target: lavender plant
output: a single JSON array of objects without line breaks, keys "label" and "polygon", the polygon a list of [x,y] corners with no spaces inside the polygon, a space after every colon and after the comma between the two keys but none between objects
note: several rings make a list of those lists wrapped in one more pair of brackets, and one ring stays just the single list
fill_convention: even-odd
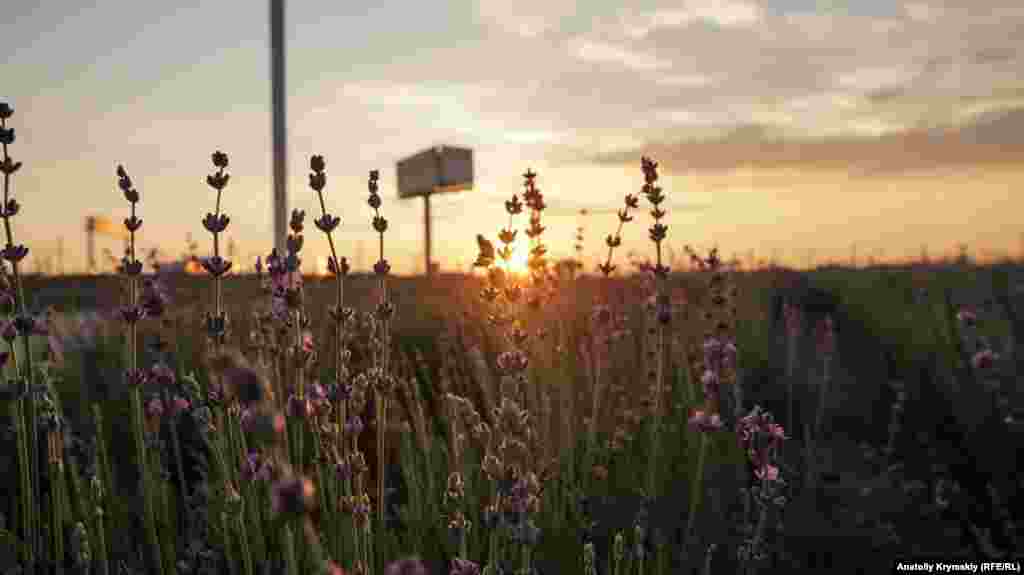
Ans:
[{"label": "lavender plant", "polygon": [[391,338],[390,323],[395,309],[389,298],[387,276],[390,271],[390,265],[384,257],[384,235],[388,226],[387,220],[381,215],[380,208],[382,203],[378,191],[379,172],[374,170],[370,172],[368,184],[369,194],[367,203],[374,211],[372,226],[378,237],[378,260],[374,265],[374,272],[379,279],[378,289],[380,297],[374,313],[380,329],[379,355],[375,356],[375,364],[371,379],[374,395],[377,450],[377,517],[379,529],[384,530],[385,463],[386,458],[385,429],[387,424],[389,400],[394,386],[394,379],[390,371],[391,349]]},{"label": "lavender plant", "polygon": [[651,271],[655,279],[656,289],[657,320],[656,335],[657,341],[655,363],[655,377],[653,388],[653,423],[651,427],[651,454],[646,488],[648,497],[653,497],[656,489],[659,451],[661,438],[662,412],[662,404],[664,392],[664,382],[666,339],[666,327],[670,320],[664,284],[670,270],[663,262],[663,243],[667,236],[667,227],[661,220],[668,214],[660,207],[666,197],[660,187],[655,185],[658,180],[657,163],[650,159],[642,158],[642,167],[645,181],[642,191],[651,205],[651,216],[655,220],[649,230],[650,240],[655,244],[656,262]]},{"label": "lavender plant", "polygon": [[229,160],[227,154],[217,151],[211,155],[212,162],[217,171],[207,176],[206,183],[217,192],[214,213],[207,213],[202,222],[204,228],[211,234],[213,242],[212,256],[202,261],[203,268],[213,279],[213,311],[207,315],[206,322],[207,331],[212,341],[218,346],[223,344],[227,330],[227,318],[223,308],[223,295],[222,280],[224,275],[230,271],[233,263],[221,257],[220,246],[220,238],[230,223],[229,215],[221,213],[222,194],[230,179],[230,174],[225,173]]},{"label": "lavender plant", "polygon": [[691,428],[701,434],[699,451],[691,496],[686,535],[692,536],[701,497],[706,457],[710,444],[709,433],[722,429],[723,425],[720,409],[723,386],[727,389],[736,385],[737,349],[735,342],[735,309],[730,303],[730,299],[736,295],[729,287],[717,249],[712,249],[707,258],[701,257],[687,245],[686,250],[698,269],[710,273],[709,286],[709,304],[705,318],[711,328],[705,333],[701,352],[702,362],[691,367],[691,373],[698,374],[703,391],[703,407],[695,410],[689,421]]},{"label": "lavender plant", "polygon": [[151,473],[145,441],[146,435],[144,427],[145,415],[141,390],[147,381],[147,372],[138,366],[137,337],[138,322],[145,317],[146,312],[139,301],[138,277],[142,271],[142,263],[135,256],[135,234],[143,225],[136,212],[140,196],[123,166],[117,167],[118,185],[130,207],[130,216],[123,221],[129,235],[128,252],[122,261],[120,268],[128,287],[128,301],[120,310],[121,318],[127,329],[127,352],[128,366],[124,377],[131,394],[137,463],[139,467],[139,495],[143,503],[143,519],[149,554],[149,567],[152,571],[163,574],[167,568],[157,528],[157,519],[153,498],[158,487]]},{"label": "lavender plant", "polygon": [[[109,573],[110,561],[142,549],[146,572],[424,574],[426,561],[405,557],[395,543],[419,540],[416,552],[429,555],[436,532],[451,534],[446,569],[455,575],[535,572],[564,546],[563,532],[582,537],[568,561],[557,568],[566,573],[667,573],[669,555],[681,555],[659,539],[653,495],[684,458],[692,492],[685,536],[694,536],[704,480],[718,453],[710,447],[714,435],[733,426],[751,472],[744,544],[736,550],[748,573],[770,554],[773,528],[788,497],[785,472],[777,455],[786,438],[783,428],[758,408],[740,418],[735,290],[714,250],[706,259],[690,254],[709,277],[707,297],[703,303],[710,326],[699,348],[690,350],[689,381],[702,387],[669,390],[671,355],[679,355],[685,326],[668,299],[666,199],[659,186],[655,161],[641,160],[653,221],[648,237],[655,244],[655,260],[646,270],[651,296],[647,321],[654,337],[638,362],[629,350],[611,345],[626,330],[624,314],[612,313],[613,254],[639,196],[627,195],[615,233],[607,238],[596,305],[587,310],[592,345],[581,347],[589,356],[591,397],[577,400],[574,380],[588,369],[567,362],[558,369],[547,368],[576,352],[580,334],[570,333],[571,323],[552,317],[544,305],[556,294],[548,271],[543,196],[535,184],[536,173],[525,173],[523,196],[515,195],[505,206],[510,222],[498,235],[498,248],[481,236],[478,266],[486,268],[482,298],[487,337],[460,318],[444,348],[440,369],[396,347],[397,324],[377,173],[371,172],[368,199],[379,249],[375,265],[376,298],[369,314],[345,307],[349,267],[333,234],[341,219],[329,213],[325,202],[326,166],[322,156],[311,156],[309,182],[319,201],[317,228],[327,236],[335,304],[326,315],[332,328],[334,372],[322,380],[319,347],[327,340],[313,337],[319,315],[303,290],[302,258],[304,213],[295,210],[285,252],[267,256],[269,311],[254,315],[243,349],[235,349],[223,279],[232,264],[223,258],[220,245],[230,218],[221,211],[228,178],[226,154],[211,156],[216,171],[206,179],[218,193],[214,211],[201,220],[213,239],[212,255],[201,262],[213,281],[211,309],[201,323],[208,343],[207,371],[173,370],[162,352],[143,359],[143,320],[169,311],[159,277],[145,278],[136,254],[138,192],[122,167],[118,169],[119,186],[131,205],[125,225],[130,235],[120,272],[125,276],[126,298],[119,318],[126,324],[124,374],[130,386],[133,449],[140,479],[142,545],[120,535],[131,515],[114,479],[112,456],[101,436],[93,456],[65,454],[64,443],[70,432],[62,418],[60,399],[46,372],[56,364],[36,361],[28,336],[43,333],[47,323],[28,314],[19,264],[28,249],[14,244],[10,222],[20,206],[9,196],[10,178],[20,165],[6,154],[14,132],[5,124],[14,111],[0,105],[1,171],[5,172],[3,217],[8,239],[2,256],[14,269],[0,281],[0,298],[14,310],[0,331],[7,345],[0,362],[12,364],[18,399],[10,404],[18,460],[18,539],[12,544],[22,564],[35,568],[69,558],[79,571],[94,566]],[[611,527],[610,546],[595,538],[594,493],[635,470],[646,496],[631,525]],[[392,501],[384,476],[393,429],[404,435],[399,459],[418,511],[399,513],[402,522],[384,521]],[[688,432],[697,432],[701,446],[693,463],[688,458],[674,457],[668,446],[688,443],[687,427],[666,416],[666,396],[683,390],[692,409]],[[195,447],[180,440],[186,421],[196,422],[211,460],[196,484],[186,483],[184,460]],[[999,364],[996,347],[962,341],[972,375],[987,373]],[[622,379],[634,368],[650,370],[650,393],[642,408]],[[525,231],[529,245],[528,272],[520,275],[510,264],[518,231]],[[548,437],[555,427],[572,439],[579,415],[586,433],[580,445],[558,450]],[[628,450],[631,435],[645,422],[652,433],[648,445]],[[820,388],[815,423],[816,437],[825,425],[825,385]],[[103,430],[114,405],[94,405],[95,426]],[[551,457],[563,457],[570,476],[553,481]],[[549,394],[562,392],[561,422],[554,420]],[[711,572],[711,549],[688,566]],[[515,217],[529,209],[526,230],[516,230]],[[118,562],[124,572],[140,565],[133,557]],[[373,432],[363,435],[370,398]],[[369,437],[377,452],[361,452],[361,440]],[[734,388],[735,409],[727,410],[729,385]],[[576,293],[585,293],[586,281],[573,282]]]},{"label": "lavender plant", "polygon": [[[32,570],[41,553],[41,527],[39,441],[37,409],[29,334],[33,325],[32,318],[28,314],[19,266],[28,253],[28,248],[21,244],[15,244],[11,219],[20,212],[20,204],[11,195],[12,177],[22,166],[22,162],[13,161],[8,148],[15,140],[15,129],[6,124],[15,112],[10,105],[3,101],[0,105],[0,146],[3,156],[0,160],[0,170],[3,174],[3,203],[0,207],[0,217],[4,222],[5,246],[1,254],[4,261],[11,265],[11,282],[6,282],[5,297],[12,307],[11,317],[5,322],[2,335],[10,350],[0,357],[5,364],[10,359],[15,374],[14,381],[17,398],[11,405],[10,414],[15,426],[18,444],[18,466],[20,474],[21,514],[21,534],[27,545],[22,547],[26,564]],[[15,339],[21,336],[24,356],[20,362]]]}]

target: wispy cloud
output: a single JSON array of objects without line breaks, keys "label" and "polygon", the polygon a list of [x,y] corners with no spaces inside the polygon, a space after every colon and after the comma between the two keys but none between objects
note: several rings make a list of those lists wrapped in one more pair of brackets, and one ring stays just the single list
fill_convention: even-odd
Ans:
[{"label": "wispy cloud", "polygon": [[534,38],[558,29],[561,19],[576,13],[578,7],[576,0],[521,0],[513,2],[502,0],[476,0],[476,8],[480,19],[486,26],[526,38]]},{"label": "wispy cloud", "polygon": [[981,166],[1012,168],[1024,161],[1024,101],[1020,108],[991,112],[977,116],[969,123],[937,129],[916,129],[868,120],[850,124],[846,133],[832,137],[793,138],[771,127],[752,125],[736,127],[717,138],[677,142],[651,141],[634,149],[589,157],[592,162],[632,164],[641,154],[662,158],[669,170],[727,172],[741,167],[771,169],[795,168],[805,174],[816,171],[841,172],[858,176],[876,176],[935,171],[939,168]]},{"label": "wispy cloud", "polygon": [[[667,170],[711,173],[722,189],[769,190],[774,198],[872,173],[874,182],[908,173],[1019,169],[1024,101],[1024,4],[1018,0],[914,0],[910,2],[753,0],[654,0],[633,4],[603,0],[473,0],[428,4],[381,0],[368,7],[321,1],[289,13],[289,132],[296,203],[301,206],[305,156],[320,151],[332,158],[332,185],[361,185],[367,165],[387,170],[398,157],[435,143],[468,144],[478,151],[479,203],[517,182],[524,163],[540,169],[554,191],[560,181],[583,183],[562,189],[587,201],[600,201],[585,190],[629,187],[639,153],[658,155]],[[71,184],[91,192],[70,194],[64,214],[50,218],[27,211],[22,222],[42,238],[53,237],[55,228],[81,225],[72,209],[115,210],[116,194],[110,197],[111,169],[120,160],[134,167],[156,211],[176,207],[177,186],[191,186],[204,170],[208,145],[230,151],[240,192],[254,208],[238,215],[240,240],[264,237],[267,225],[269,102],[265,14],[242,0],[189,4],[188,10],[150,11],[143,3],[112,0],[68,15],[60,3],[37,3],[0,22],[1,83],[19,111],[17,158],[27,161],[17,184],[28,191]],[[187,225],[146,228],[178,242]],[[358,198],[343,196],[346,206],[358,210]],[[408,228],[418,221],[410,209]]]},{"label": "wispy cloud", "polygon": [[859,68],[852,71],[839,74],[836,80],[837,86],[854,92],[863,93],[875,92],[882,90],[902,87],[909,83],[914,77],[914,72],[901,67],[870,67],[868,68]]},{"label": "wispy cloud", "polygon": [[706,87],[715,83],[714,78],[701,74],[670,74],[658,77],[654,80],[658,85],[685,88],[691,88]]},{"label": "wispy cloud", "polygon": [[640,40],[657,31],[678,29],[701,23],[727,28],[738,28],[756,25],[763,18],[763,9],[755,3],[740,0],[686,0],[681,8],[664,8],[623,17],[624,30],[629,37]]},{"label": "wispy cloud", "polygon": [[585,62],[607,64],[617,64],[631,70],[654,71],[671,68],[672,64],[669,60],[658,57],[654,54],[630,49],[623,46],[592,40],[580,39],[571,43],[572,51],[578,59]]},{"label": "wispy cloud", "polygon": [[904,5],[904,10],[907,18],[916,22],[923,22],[928,23],[933,22],[941,16],[938,8],[927,3],[921,2],[909,2]]}]

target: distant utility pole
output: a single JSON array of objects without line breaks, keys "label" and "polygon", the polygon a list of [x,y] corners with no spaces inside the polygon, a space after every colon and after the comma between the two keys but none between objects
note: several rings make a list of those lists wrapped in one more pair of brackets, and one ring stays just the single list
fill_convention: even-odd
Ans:
[{"label": "distant utility pole", "polygon": [[64,261],[64,241],[63,236],[58,236],[57,241],[57,247],[58,251],[57,258],[57,266],[59,275],[63,276],[65,274]]},{"label": "distant utility pole", "polygon": [[286,136],[285,75],[285,45],[284,22],[285,13],[284,0],[270,0],[271,93],[272,99],[272,147],[273,169],[273,199],[272,203],[274,232],[274,244],[279,253],[284,253],[285,249],[288,220],[287,209],[287,159]]}]

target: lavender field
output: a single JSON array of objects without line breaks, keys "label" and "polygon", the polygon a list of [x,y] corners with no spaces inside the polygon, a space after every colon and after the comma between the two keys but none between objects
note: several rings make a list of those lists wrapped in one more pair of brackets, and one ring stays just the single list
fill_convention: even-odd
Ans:
[{"label": "lavender field", "polygon": [[[11,191],[23,165],[14,159],[16,113],[0,103],[4,222],[3,425],[0,566],[7,573],[118,573],[597,574],[886,572],[902,561],[1020,562],[1020,454],[1024,412],[1020,384],[1024,320],[1021,267],[1012,261],[983,267],[966,260],[857,268],[743,270],[712,251],[686,250],[688,271],[667,257],[668,242],[686,243],[665,225],[666,197],[655,160],[641,158],[635,193],[623,192],[616,232],[601,241],[602,264],[595,271],[548,255],[543,178],[529,170],[503,207],[509,222],[499,230],[478,230],[476,274],[394,279],[388,259],[388,203],[380,196],[377,170],[367,178],[365,227],[380,255],[371,270],[352,270],[339,241],[325,157],[311,155],[307,182],[321,209],[316,213],[292,212],[286,249],[261,258],[258,275],[238,274],[221,250],[232,207],[229,155],[214,151],[208,177],[212,212],[195,214],[195,227],[210,234],[201,277],[173,274],[142,262],[134,241],[147,215],[146,198],[124,166],[111,167],[111,184],[123,198],[128,247],[117,277],[27,277],[21,267],[31,248],[18,242],[18,214],[37,205]],[[330,246],[329,277],[304,276],[303,249],[320,241]],[[624,230],[647,239],[643,257],[630,262],[622,255]],[[530,248],[524,266],[512,263],[519,242]],[[580,252],[592,247],[580,229]]]}]

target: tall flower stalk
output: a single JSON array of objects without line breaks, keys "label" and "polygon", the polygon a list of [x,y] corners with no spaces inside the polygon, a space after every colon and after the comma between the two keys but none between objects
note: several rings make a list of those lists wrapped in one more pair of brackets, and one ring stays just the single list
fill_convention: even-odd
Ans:
[{"label": "tall flower stalk", "polygon": [[[206,184],[216,192],[215,210],[212,214],[208,212],[202,220],[202,225],[212,236],[212,255],[201,262],[202,268],[213,278],[213,311],[207,313],[205,324],[207,336],[212,344],[214,357],[219,355],[224,345],[227,329],[227,319],[223,304],[223,276],[232,268],[232,263],[221,256],[221,234],[225,232],[230,222],[229,216],[221,211],[223,192],[231,178],[225,171],[229,164],[228,155],[220,151],[215,151],[211,156],[211,161],[217,172],[207,175]],[[170,417],[170,423],[172,440],[182,492],[182,500],[186,502],[187,492],[185,485],[176,417]],[[209,382],[207,390],[220,389],[223,382]],[[186,540],[190,535],[189,524],[186,520]],[[165,388],[165,402],[170,399]]]},{"label": "tall flower stalk", "polygon": [[799,347],[799,340],[802,329],[802,319],[799,307],[787,301],[783,305],[783,311],[785,327],[785,337],[787,357],[786,368],[787,403],[786,420],[786,429],[793,429],[794,421],[794,399],[793,390]]},{"label": "tall flower stalk", "polygon": [[621,246],[621,234],[625,223],[632,221],[634,217],[629,213],[630,209],[638,209],[639,197],[633,194],[625,194],[624,205],[617,213],[618,225],[614,233],[606,237],[605,242],[607,248],[606,259],[597,266],[603,277],[603,293],[591,317],[595,342],[595,349],[591,417],[587,432],[588,440],[587,458],[583,466],[584,477],[590,477],[590,453],[597,448],[597,427],[601,406],[600,402],[604,391],[603,377],[611,355],[615,329],[615,319],[611,304],[611,275],[617,267],[612,263],[615,249]]},{"label": "tall flower stalk", "polygon": [[[531,338],[525,321],[524,308],[539,309],[549,294],[544,290],[552,284],[546,260],[547,248],[540,238],[545,230],[540,217],[546,207],[542,193],[535,185],[536,173],[528,169],[524,175],[523,202],[515,195],[504,204],[510,223],[497,234],[502,247],[496,250],[482,235],[478,235],[479,253],[474,265],[487,270],[487,284],[480,296],[490,309],[487,318],[489,324],[499,330],[501,342],[496,361],[500,392],[499,405],[490,410],[494,429],[479,428],[473,433],[481,439],[482,470],[489,483],[490,498],[483,511],[484,530],[489,532],[486,573],[498,573],[505,542],[503,531],[524,573],[528,572],[532,563],[532,551],[541,535],[533,520],[540,508],[539,488],[551,471],[543,457],[545,436],[540,433],[528,406],[530,358],[527,351]],[[510,266],[517,230],[513,229],[515,216],[522,213],[524,205],[530,209],[529,226],[524,230],[530,242],[528,264],[529,282],[521,282]],[[536,397],[533,403],[543,415],[547,403],[546,396]]]},{"label": "tall flower stalk", "polygon": [[142,270],[142,263],[136,257],[135,233],[141,228],[142,220],[138,218],[136,212],[139,195],[125,169],[119,165],[117,169],[118,185],[130,207],[130,216],[123,221],[129,235],[127,252],[121,263],[120,271],[126,278],[128,289],[128,303],[121,308],[120,314],[127,327],[127,352],[128,368],[126,374],[126,381],[130,389],[134,424],[136,453],[140,475],[139,494],[142,499],[145,529],[151,555],[151,570],[163,574],[164,566],[156,525],[156,518],[152,499],[157,490],[149,471],[144,424],[145,416],[142,398],[142,389],[147,380],[147,372],[138,367],[137,356],[137,324],[146,314],[145,308],[140,304],[138,278]]},{"label": "tall flower stalk", "polygon": [[289,223],[290,232],[286,240],[287,255],[285,261],[285,267],[289,273],[294,275],[294,283],[286,288],[286,303],[292,330],[291,362],[290,369],[294,379],[292,383],[293,391],[288,399],[288,413],[292,416],[290,454],[293,466],[301,472],[304,465],[305,420],[310,414],[309,404],[306,397],[305,374],[308,360],[312,350],[306,343],[304,335],[309,320],[303,308],[303,297],[300,253],[304,243],[304,225],[305,211],[293,209]]},{"label": "tall flower stalk", "polygon": [[704,337],[701,353],[693,355],[702,358],[701,364],[691,367],[691,374],[699,374],[699,381],[702,386],[704,403],[701,408],[695,410],[689,421],[690,428],[701,433],[697,464],[694,477],[686,533],[687,537],[692,536],[702,496],[705,462],[711,439],[709,433],[722,429],[721,406],[722,388],[736,385],[737,350],[734,337],[736,313],[732,300],[735,296],[735,289],[729,287],[717,249],[712,249],[706,258],[699,256],[691,247],[685,246],[692,262],[702,271],[710,272],[708,312],[705,318],[711,325]]},{"label": "tall flower stalk", "polygon": [[[338,489],[335,494],[345,498],[351,493],[348,443],[344,440],[344,430],[348,415],[348,400],[351,394],[351,388],[348,365],[349,353],[346,347],[346,327],[353,321],[355,314],[354,310],[344,307],[344,280],[349,271],[348,261],[343,257],[339,257],[333,234],[341,222],[341,218],[331,214],[326,210],[324,191],[327,182],[326,165],[323,156],[313,155],[310,160],[309,186],[317,195],[322,215],[314,221],[314,225],[326,236],[330,250],[328,261],[328,270],[335,277],[336,297],[336,304],[328,311],[335,328],[335,359],[336,365],[335,380],[330,387],[328,398],[333,404],[335,412],[334,443],[338,451],[336,455],[339,467],[345,472],[336,474]],[[335,538],[335,553],[340,556],[341,540],[339,530],[335,529],[333,534]]]},{"label": "tall flower stalk", "polygon": [[820,472],[818,461],[820,442],[823,437],[824,414],[827,403],[827,395],[832,382],[831,368],[834,360],[835,342],[833,327],[833,322],[830,316],[825,316],[817,325],[815,329],[816,349],[821,362],[821,371],[815,415],[808,437],[808,451],[807,482],[810,487],[816,486]]},{"label": "tall flower stalk", "polygon": [[[15,425],[19,428],[18,439],[19,469],[21,474],[22,500],[22,521],[23,535],[30,544],[25,548],[27,564],[32,568],[41,551],[41,531],[39,437],[37,410],[33,383],[33,371],[30,342],[33,320],[27,311],[19,266],[30,250],[25,246],[14,242],[11,220],[20,210],[20,204],[11,196],[12,176],[22,167],[22,162],[15,162],[9,154],[8,148],[15,140],[15,129],[7,127],[7,122],[14,114],[13,108],[5,102],[0,102],[0,146],[2,153],[0,160],[0,170],[3,174],[3,203],[0,207],[0,217],[3,221],[5,245],[0,255],[11,264],[11,275],[14,285],[10,292],[14,317],[4,331],[4,338],[9,345],[10,357],[18,382],[18,397],[12,412]],[[15,340],[19,335],[22,340],[25,354],[24,361],[19,362]]]},{"label": "tall flower stalk", "polygon": [[651,206],[650,213],[654,221],[649,230],[650,240],[655,244],[656,260],[651,272],[654,277],[656,289],[656,355],[655,380],[653,388],[653,404],[654,419],[651,429],[652,440],[651,445],[652,452],[649,461],[647,492],[648,497],[653,497],[657,482],[656,475],[660,446],[662,408],[661,404],[663,396],[666,338],[666,327],[670,319],[664,285],[670,269],[663,263],[663,243],[667,236],[667,227],[662,221],[667,214],[660,206],[666,198],[660,187],[655,185],[658,180],[657,163],[646,157],[641,162],[645,181],[642,191]]},{"label": "tall flower stalk", "polygon": [[767,557],[763,546],[768,534],[770,512],[774,509],[778,515],[787,502],[785,490],[787,484],[778,467],[778,455],[782,445],[789,438],[784,428],[774,422],[773,417],[756,405],[746,416],[739,418],[736,425],[737,438],[739,445],[745,452],[748,458],[748,466],[752,472],[751,483],[755,484],[747,490],[748,503],[752,498],[759,510],[758,518],[748,538],[740,546],[737,553],[742,573],[752,575],[757,572],[757,564]]},{"label": "tall flower stalk", "polygon": [[390,330],[390,322],[395,309],[389,299],[387,277],[390,271],[390,265],[384,256],[384,235],[389,224],[381,214],[380,209],[382,201],[378,192],[379,170],[372,170],[369,174],[368,186],[369,196],[366,203],[373,209],[372,227],[378,235],[378,259],[374,266],[374,271],[378,279],[379,298],[375,311],[376,320],[379,326],[379,347],[374,376],[371,380],[374,387],[377,453],[377,517],[379,528],[383,531],[385,511],[385,469],[386,453],[385,436],[388,413],[388,406],[393,380],[390,371],[390,355],[391,351]]},{"label": "tall flower stalk", "polygon": [[212,235],[213,245],[213,255],[202,262],[202,267],[213,279],[214,311],[207,315],[206,323],[207,333],[218,349],[223,345],[226,334],[226,315],[223,308],[223,298],[222,277],[232,268],[232,262],[222,258],[220,248],[220,236],[226,229],[230,221],[230,217],[221,212],[222,193],[231,176],[225,172],[229,161],[227,154],[217,150],[211,155],[212,162],[217,171],[206,178],[207,184],[216,191],[215,213],[207,213],[202,222],[204,228]]}]

